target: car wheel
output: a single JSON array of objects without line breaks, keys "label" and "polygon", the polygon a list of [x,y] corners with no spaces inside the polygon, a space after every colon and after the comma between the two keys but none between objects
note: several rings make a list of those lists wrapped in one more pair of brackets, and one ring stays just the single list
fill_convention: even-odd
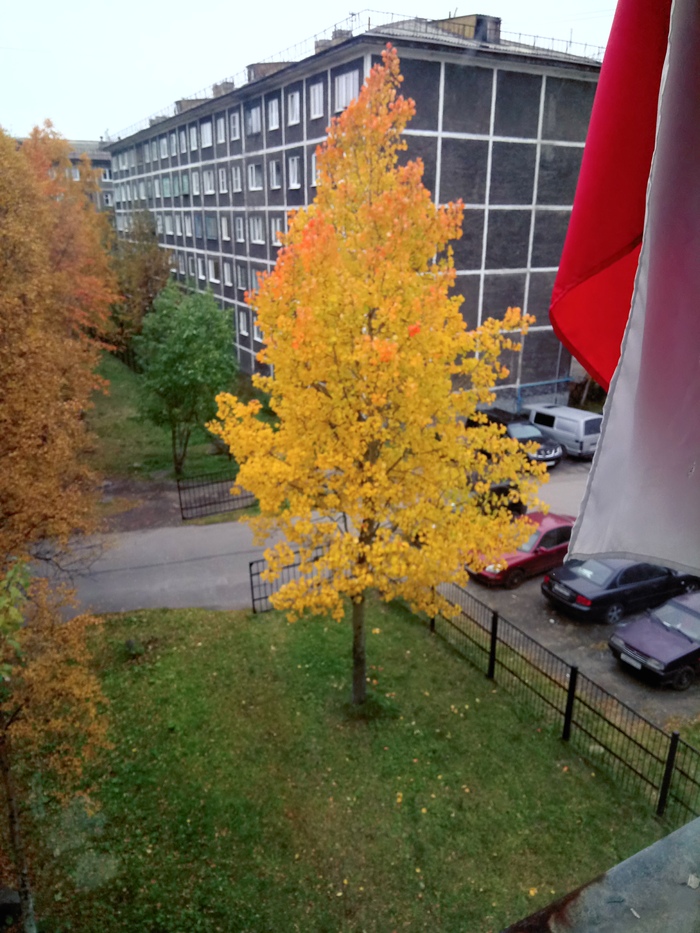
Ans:
[{"label": "car wheel", "polygon": [[681,691],[688,689],[693,682],[695,675],[693,670],[691,667],[685,666],[676,671],[671,682],[671,686],[676,690]]},{"label": "car wheel", "polygon": [[621,604],[613,603],[606,610],[604,616],[605,622],[609,624],[617,624],[622,618],[624,614],[624,608]]},{"label": "car wheel", "polygon": [[504,583],[505,587],[509,589],[514,589],[521,585],[524,581],[526,576],[524,570],[516,568],[512,570],[506,575]]}]

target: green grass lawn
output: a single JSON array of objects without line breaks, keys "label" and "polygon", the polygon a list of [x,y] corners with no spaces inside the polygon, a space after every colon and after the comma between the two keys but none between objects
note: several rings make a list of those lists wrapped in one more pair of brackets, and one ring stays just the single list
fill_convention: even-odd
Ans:
[{"label": "green grass lawn", "polygon": [[[110,354],[104,353],[98,373],[109,381],[109,394],[94,393],[94,406],[88,414],[89,425],[98,438],[90,460],[94,469],[103,474],[147,477],[154,473],[173,474],[170,434],[168,430],[141,420],[137,413],[137,404],[139,376]],[[232,464],[226,455],[214,453],[210,437],[202,427],[192,434],[185,466],[185,475],[213,472],[227,468]]]},{"label": "green grass lawn", "polygon": [[350,625],[312,620],[289,625],[279,614],[215,613],[200,610],[144,612],[108,620],[96,643],[98,664],[111,704],[114,746],[96,776],[102,807],[92,819],[70,812],[43,831],[48,853],[38,873],[39,909],[45,933],[244,931],[262,933],[408,930],[475,933],[500,930],[654,841],[665,831],[647,812],[571,751],[400,606],[370,606],[368,644],[372,697],[363,716],[349,708]]}]

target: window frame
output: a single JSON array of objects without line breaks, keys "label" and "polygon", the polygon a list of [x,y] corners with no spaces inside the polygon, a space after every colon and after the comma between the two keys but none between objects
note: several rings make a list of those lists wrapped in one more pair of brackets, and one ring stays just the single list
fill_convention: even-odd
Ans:
[{"label": "window frame", "polygon": [[288,175],[287,188],[290,189],[296,190],[301,188],[301,157],[298,155],[288,156],[288,163],[287,167],[288,171]]},{"label": "window frame", "polygon": [[212,147],[213,143],[213,134],[212,121],[208,120],[200,123],[200,148],[203,149]]},{"label": "window frame", "polygon": [[287,125],[290,126],[298,125],[301,121],[301,94],[299,90],[289,91],[287,95]]},{"label": "window frame", "polygon": [[224,116],[216,116],[216,140],[217,144],[224,144],[226,141],[226,121]]},{"label": "window frame", "polygon": [[318,81],[309,85],[309,118],[312,120],[322,118],[324,114],[324,81]]},{"label": "window frame", "polygon": [[264,180],[261,163],[256,162],[247,164],[247,169],[248,191],[258,191],[263,190]]},{"label": "window frame", "polygon": [[268,131],[274,131],[280,129],[280,102],[278,97],[272,97],[267,102],[267,127]]}]

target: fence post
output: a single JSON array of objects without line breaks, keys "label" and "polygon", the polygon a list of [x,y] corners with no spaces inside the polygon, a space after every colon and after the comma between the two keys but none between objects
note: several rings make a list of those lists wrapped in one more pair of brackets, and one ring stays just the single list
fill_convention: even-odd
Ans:
[{"label": "fence post", "polygon": [[253,560],[249,564],[249,579],[250,583],[251,595],[252,608],[254,615],[257,612],[256,607],[255,593],[254,589],[253,578]]},{"label": "fence post", "polygon": [[663,816],[666,806],[672,778],[679,739],[679,731],[673,731],[671,738],[665,768],[660,790],[658,803],[656,812],[659,817]]},{"label": "fence post", "polygon": [[565,742],[569,740],[571,732],[571,727],[574,703],[575,699],[578,671],[578,667],[572,664],[570,671],[565,712],[564,724],[562,738]]},{"label": "fence post", "polygon": [[486,675],[488,679],[493,679],[495,675],[496,656],[498,637],[498,613],[494,611],[491,618],[491,629],[488,667]]}]

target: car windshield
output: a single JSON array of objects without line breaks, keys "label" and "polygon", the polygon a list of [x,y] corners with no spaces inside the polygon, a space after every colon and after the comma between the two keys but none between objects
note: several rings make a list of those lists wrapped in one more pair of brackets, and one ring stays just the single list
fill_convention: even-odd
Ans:
[{"label": "car windshield", "polygon": [[654,610],[654,614],[666,627],[675,629],[679,631],[695,641],[700,642],[700,618],[683,607],[673,601],[671,601]]},{"label": "car windshield", "polygon": [[509,432],[513,438],[523,441],[534,440],[542,440],[542,434],[537,428],[531,425],[518,423],[509,425]]},{"label": "car windshield", "polygon": [[533,532],[529,539],[524,543],[518,547],[518,550],[522,552],[528,553],[532,552],[539,539],[540,535],[539,528],[537,531]]},{"label": "car windshield", "polygon": [[606,586],[614,574],[608,567],[596,560],[591,560],[581,561],[573,560],[568,562],[565,566],[576,575],[592,582],[602,587]]}]

